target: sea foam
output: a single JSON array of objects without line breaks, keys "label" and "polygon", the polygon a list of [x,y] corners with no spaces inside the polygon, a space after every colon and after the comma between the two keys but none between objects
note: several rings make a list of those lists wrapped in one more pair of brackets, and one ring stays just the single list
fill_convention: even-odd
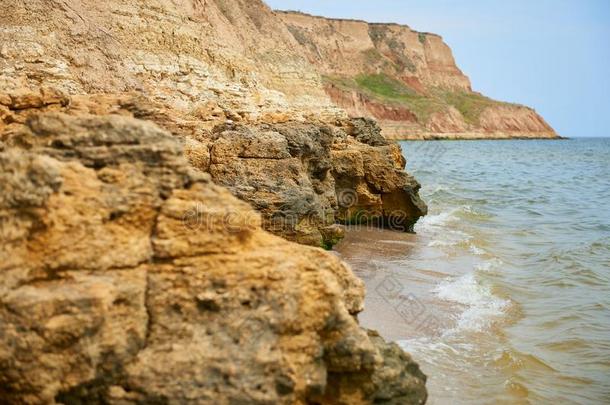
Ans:
[{"label": "sea foam", "polygon": [[502,316],[510,302],[494,295],[489,288],[480,284],[476,279],[475,273],[471,272],[453,279],[448,279],[440,283],[433,291],[440,299],[457,303],[465,307],[465,308],[458,318],[456,327],[452,332],[461,331],[481,331],[490,325],[497,317]]},{"label": "sea foam", "polygon": [[453,210],[439,213],[440,214],[430,215],[426,216],[420,219],[416,225],[419,231],[428,229],[440,227],[458,218],[454,216],[457,212],[457,208]]}]

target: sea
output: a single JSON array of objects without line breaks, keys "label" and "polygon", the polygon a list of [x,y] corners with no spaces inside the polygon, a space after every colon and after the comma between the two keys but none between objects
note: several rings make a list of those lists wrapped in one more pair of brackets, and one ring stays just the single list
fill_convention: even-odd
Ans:
[{"label": "sea", "polygon": [[429,404],[610,404],[610,138],[575,138],[564,140],[401,141],[408,171],[422,184],[420,194],[429,206],[429,214],[417,222],[415,235],[357,226],[350,227],[345,240],[336,247],[338,253],[365,282],[367,289],[365,309],[359,316],[362,326],[376,330],[411,354],[428,377]]}]

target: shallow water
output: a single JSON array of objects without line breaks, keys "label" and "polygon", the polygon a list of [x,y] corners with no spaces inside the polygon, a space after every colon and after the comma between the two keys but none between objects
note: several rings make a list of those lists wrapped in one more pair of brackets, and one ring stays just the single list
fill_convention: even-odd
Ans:
[{"label": "shallow water", "polygon": [[452,141],[402,143],[408,169],[422,184],[421,194],[429,205],[431,213],[416,225],[417,236],[384,231],[352,228],[337,250],[367,284],[366,310],[359,316],[364,326],[378,329],[386,338],[396,341],[417,359],[429,378],[430,403],[570,403],[589,404],[610,403],[610,139],[577,139],[561,141]]}]

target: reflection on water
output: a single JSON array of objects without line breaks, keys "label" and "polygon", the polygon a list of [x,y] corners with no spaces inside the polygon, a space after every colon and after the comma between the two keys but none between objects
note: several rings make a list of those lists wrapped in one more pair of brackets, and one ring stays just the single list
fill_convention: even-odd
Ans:
[{"label": "reflection on water", "polygon": [[422,184],[422,194],[430,207],[430,214],[416,225],[417,236],[370,229],[352,229],[337,250],[367,284],[366,309],[359,317],[363,325],[378,330],[387,338],[398,342],[418,360],[429,377],[430,404],[457,403],[609,403],[610,394],[610,139],[581,139],[566,141],[501,141],[435,142],[434,153],[428,156],[418,142],[402,143],[408,169]]}]

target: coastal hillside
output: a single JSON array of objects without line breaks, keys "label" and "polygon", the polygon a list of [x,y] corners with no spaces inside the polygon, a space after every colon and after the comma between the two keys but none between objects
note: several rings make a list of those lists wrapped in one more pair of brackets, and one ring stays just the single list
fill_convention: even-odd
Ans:
[{"label": "coastal hillside", "polygon": [[[405,163],[397,146],[384,140],[377,125],[371,120],[351,119],[331,101],[315,68],[302,57],[298,44],[282,21],[261,1],[231,0],[184,1],[156,0],[124,3],[118,0],[103,4],[90,0],[74,0],[51,7],[47,1],[11,1],[1,9],[0,132],[15,133],[31,112],[59,111],[70,114],[120,114],[153,121],[183,141],[188,159],[196,168],[209,173],[215,182],[229,187],[233,193],[263,212],[264,228],[291,240],[312,245],[330,247],[340,239],[342,232],[334,226],[337,221],[345,223],[373,217],[381,224],[398,224],[407,232],[427,209],[417,195],[419,184],[404,172]],[[5,142],[15,142],[11,136],[5,135]]]},{"label": "coastal hillside", "polygon": [[363,223],[409,232],[428,209],[418,194],[421,185],[405,171],[405,160],[398,145],[384,138],[375,120],[350,117],[332,102],[315,67],[301,56],[300,45],[282,22],[261,0],[109,0],[10,0],[0,6],[0,404],[371,404],[376,403],[421,404],[427,400],[426,377],[408,354],[357,323],[364,301],[364,283],[335,255],[325,251],[339,241],[345,232],[342,224]]},{"label": "coastal hillside", "polygon": [[322,75],[325,90],[334,103],[346,110],[351,116],[367,116],[379,120],[385,137],[393,139],[416,139],[531,138],[553,138],[557,136],[552,128],[532,108],[493,100],[472,90],[470,81],[457,66],[450,49],[439,35],[414,31],[407,26],[395,24],[373,24],[362,21],[324,18],[297,12],[277,11],[278,14],[301,47],[303,53]]},{"label": "coastal hillside", "polygon": [[[449,50],[437,36],[416,34],[403,27],[337,21],[272,11],[262,0],[2,0],[0,10],[0,404],[68,404],[91,403],[134,404],[422,404],[427,400],[426,377],[408,353],[357,323],[364,306],[364,283],[335,255],[325,251],[340,241],[349,223],[409,232],[427,211],[417,180],[405,171],[406,159],[392,137],[554,136],[551,129],[530,109],[490,101],[471,92],[468,80],[455,66]],[[421,58],[409,54],[413,43]]]},{"label": "coastal hillside", "polygon": [[90,0],[74,0],[52,3],[36,0],[32,1],[3,1],[0,13],[2,27],[0,31],[1,53],[0,89],[4,92],[36,90],[43,86],[68,94],[113,94],[136,92],[172,112],[182,127],[191,125],[211,127],[228,119],[238,122],[271,122],[299,119],[312,115],[337,117],[343,113],[330,102],[322,87],[319,74],[301,55],[296,41],[274,13],[262,1],[230,0],[156,0],[129,2],[113,1],[102,3]]}]

